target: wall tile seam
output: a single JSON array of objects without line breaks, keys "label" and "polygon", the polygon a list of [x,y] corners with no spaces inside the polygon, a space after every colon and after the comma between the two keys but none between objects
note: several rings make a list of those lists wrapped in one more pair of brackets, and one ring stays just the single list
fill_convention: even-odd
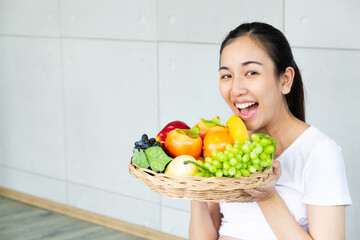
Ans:
[{"label": "wall tile seam", "polygon": [[[42,174],[31,171],[18,168],[4,164],[3,165],[1,162],[0,167],[10,169],[14,171],[16,171],[32,175],[36,177],[39,177],[55,181],[57,181],[64,184],[72,184],[91,189],[101,191],[107,193],[133,198],[134,199],[143,200],[145,199],[138,198],[128,195],[99,188],[89,185],[84,184],[79,182],[73,181],[66,179],[57,178],[52,176]],[[146,202],[151,202],[157,204],[158,204],[158,202],[148,201]]]},{"label": "wall tile seam", "polygon": [[51,36],[39,35],[34,35],[12,34],[0,34],[0,37],[5,37],[26,38],[35,38],[44,39],[65,40],[80,40],[97,41],[95,40],[102,41],[123,42],[134,42],[155,43],[163,43],[178,44],[176,43],[183,44],[212,45],[219,45],[219,47],[221,43],[207,42],[186,41],[166,40],[152,40],[130,39],[111,38],[91,37],[83,37],[63,36],[55,37]]},{"label": "wall tile seam", "polygon": [[[43,36],[27,35],[5,34],[0,34],[0,37],[5,37],[28,38],[50,39],[57,40],[79,40],[96,41],[100,41],[123,42],[130,42],[147,43],[164,44],[162,43],[169,44],[181,44],[209,46],[220,46],[221,43],[207,42],[199,42],[183,41],[161,40],[154,41],[152,40],[127,39],[120,39],[98,38],[76,37],[57,37]],[[360,51],[360,48],[355,48],[333,47],[327,47],[311,46],[295,45],[291,45],[291,49],[304,49],[325,50],[334,51],[332,50],[339,51],[354,51],[356,52]]]},{"label": "wall tile seam", "polygon": [[294,49],[314,50],[332,51],[342,51],[359,52],[360,50],[360,48],[342,48],[338,47],[334,48],[330,47],[321,47],[313,46],[315,47],[310,46],[292,45],[291,48]]},{"label": "wall tile seam", "polygon": [[27,170],[12,166],[2,163],[0,163],[0,168],[4,168],[28,174],[33,175],[44,178],[50,179],[55,181],[64,182],[65,184],[66,179],[64,178],[59,178],[48,175]]},{"label": "wall tile seam", "polygon": [[[65,170],[64,168],[65,182],[65,200],[66,204],[69,204],[69,181],[68,171],[69,167],[68,161],[67,140],[67,136],[66,132],[67,126],[66,106],[65,91],[65,79],[64,75],[65,71],[64,62],[65,62],[64,57],[64,48],[63,41],[64,40],[60,39],[60,67],[61,71],[60,72],[61,84],[62,90],[61,88],[62,96],[62,109],[63,115],[62,113],[63,119],[62,118],[63,128],[63,142],[64,162]],[[60,36],[64,35],[63,34],[62,23],[62,1],[60,0],[58,2],[59,13],[58,16],[58,24]]]},{"label": "wall tile seam", "polygon": [[38,35],[16,34],[14,34],[0,33],[0,37],[4,36],[5,37],[27,38],[33,38],[50,39],[79,40],[87,40],[91,41],[95,40],[106,41],[133,42],[138,42],[159,43],[174,43],[189,44],[210,45],[219,45],[222,43],[208,42],[187,41],[167,40],[154,40],[138,39],[134,39],[128,38],[130,39],[118,38],[109,38],[95,37],[91,37],[59,36],[54,36]]},{"label": "wall tile seam", "polygon": [[[15,167],[9,166],[2,164],[0,164],[0,168],[5,168],[24,173],[32,175],[39,177],[45,178],[56,181],[66,184],[72,184],[90,189],[103,192],[105,193],[117,195],[123,197],[129,198],[150,203],[157,205],[160,205],[169,208],[186,212],[190,212],[189,211],[179,208],[166,204],[159,204],[159,202],[150,200],[146,200],[141,198],[135,197],[131,195],[115,192],[108,190],[84,184],[79,182],[62,179],[57,178],[42,174],[36,173],[31,171],[20,169]],[[3,184],[1,183],[0,183],[1,186]],[[69,203],[68,201],[67,204]]]},{"label": "wall tile seam", "polygon": [[[156,75],[157,93],[157,128],[159,132],[161,130],[160,121],[160,71],[160,54],[159,29],[160,29],[159,22],[159,13],[158,15],[159,7],[159,1],[155,0],[155,10],[156,32],[156,71],[157,77]],[[163,198],[159,197],[159,225],[161,230],[162,228],[162,224],[163,220],[162,215],[162,199]]]},{"label": "wall tile seam", "polygon": [[285,35],[286,26],[285,28],[286,20],[285,22],[286,16],[285,18],[286,10],[286,0],[283,0],[283,6],[282,11],[283,9],[282,15],[282,19],[283,17],[282,22],[283,23],[282,30],[283,34]]},{"label": "wall tile seam", "polygon": [[176,44],[183,44],[200,45],[206,45],[219,46],[220,48],[221,42],[215,43],[217,42],[204,42],[192,41],[188,41],[172,40],[158,40],[159,43],[163,43]]},{"label": "wall tile seam", "polygon": [[62,36],[53,37],[53,36],[38,35],[34,35],[14,34],[1,34],[0,32],[0,37],[6,37],[25,38],[34,38],[45,39],[64,40],[86,40],[93,41],[97,40],[102,41],[124,42],[138,42],[153,43],[157,43],[157,40],[148,40],[134,39],[130,39],[110,38],[102,38],[82,37]]}]

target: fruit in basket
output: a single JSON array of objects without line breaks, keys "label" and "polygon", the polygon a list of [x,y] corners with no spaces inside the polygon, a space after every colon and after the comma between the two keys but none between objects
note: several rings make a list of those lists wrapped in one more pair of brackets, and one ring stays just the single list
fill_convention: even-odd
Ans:
[{"label": "fruit in basket", "polygon": [[168,154],[173,157],[177,157],[181,155],[188,155],[192,156],[196,159],[201,155],[202,149],[202,140],[199,134],[199,130],[196,126],[190,129],[180,129],[172,130],[167,136],[165,142],[165,149]]},{"label": "fruit in basket", "polygon": [[190,129],[190,127],[185,123],[181,121],[173,121],[169,123],[158,133],[158,134],[156,137],[156,141],[159,141],[162,146],[165,144],[165,141],[168,134],[170,132],[173,130],[178,129]]},{"label": "fruit in basket", "polygon": [[198,169],[195,165],[191,164],[184,164],[185,161],[196,161],[196,160],[193,156],[187,155],[182,155],[175,158],[170,162],[166,168],[164,173],[170,175],[180,177],[194,176],[198,171]]},{"label": "fruit in basket", "polygon": [[214,131],[222,131],[226,132],[227,130],[225,126],[221,124],[220,119],[219,117],[215,117],[214,119],[208,120],[201,118],[200,117],[201,122],[200,120],[196,125],[199,129],[199,134],[202,139],[203,141],[207,133]]},{"label": "fruit in basket", "polygon": [[212,151],[217,150],[215,151],[221,152],[225,151],[228,144],[234,145],[234,141],[230,134],[228,132],[220,131],[215,131],[207,134],[204,139],[203,146],[203,156],[205,159],[212,156]]},{"label": "fruit in basket", "polygon": [[157,146],[153,147],[151,147],[146,149],[145,152],[146,157],[149,163],[151,169],[156,172],[160,172],[164,171],[165,168],[168,163],[174,159],[170,157],[164,152],[164,151],[161,147]]},{"label": "fruit in basket", "polygon": [[230,134],[234,140],[240,140],[243,145],[245,140],[249,140],[249,136],[248,131],[242,119],[235,115],[233,115],[227,120],[226,125]]},{"label": "fruit in basket", "polygon": [[134,149],[143,150],[145,150],[150,147],[155,146],[160,146],[160,144],[159,142],[154,139],[156,138],[150,138],[150,140],[146,134],[143,134],[141,140],[140,140],[136,142],[135,141],[135,145]]},{"label": "fruit in basket", "polygon": [[272,163],[273,156],[277,145],[277,141],[265,134],[256,133],[251,135],[252,142],[245,140],[243,145],[239,139],[234,141],[234,145],[228,144],[224,152],[212,151],[212,157],[206,157],[203,167],[217,177],[233,177],[238,178],[242,176],[247,177],[255,172],[270,168]]},{"label": "fruit in basket", "polygon": [[197,158],[197,161],[205,162],[205,161],[204,157],[201,156]]}]

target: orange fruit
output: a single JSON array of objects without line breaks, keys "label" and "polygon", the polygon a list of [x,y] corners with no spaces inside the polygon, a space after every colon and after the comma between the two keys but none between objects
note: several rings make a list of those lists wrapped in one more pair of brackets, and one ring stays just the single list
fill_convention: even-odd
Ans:
[{"label": "orange fruit", "polygon": [[182,133],[177,130],[172,130],[167,136],[165,142],[165,147],[166,153],[172,157],[177,157],[181,155],[188,155],[192,156],[196,159],[201,155],[202,149],[202,139],[198,136],[190,136],[186,134]]},{"label": "orange fruit", "polygon": [[206,160],[206,157],[212,157],[212,152],[213,150],[217,150],[218,152],[222,152],[226,150],[226,145],[229,144],[233,145],[234,144],[234,140],[233,139],[229,133],[224,131],[212,131],[214,132],[209,132],[205,137],[203,143],[203,156]]},{"label": "orange fruit", "polygon": [[208,126],[205,122],[201,121],[196,124],[196,125],[199,129],[200,133],[199,134],[202,139],[204,139],[207,133],[208,134],[209,132],[218,131],[222,131],[227,132],[227,129],[223,126],[216,126],[218,125],[212,126]]}]

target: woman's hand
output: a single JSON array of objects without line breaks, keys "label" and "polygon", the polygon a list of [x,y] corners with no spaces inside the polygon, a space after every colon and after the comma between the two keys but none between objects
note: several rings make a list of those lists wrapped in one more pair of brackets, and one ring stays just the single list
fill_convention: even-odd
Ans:
[{"label": "woman's hand", "polygon": [[273,160],[272,164],[273,168],[273,174],[270,179],[266,184],[260,186],[253,189],[245,189],[244,191],[250,195],[249,197],[245,198],[245,201],[250,202],[256,201],[259,202],[264,201],[269,199],[274,195],[275,191],[275,187],[276,183],[281,175],[281,169],[280,162],[277,160]]}]

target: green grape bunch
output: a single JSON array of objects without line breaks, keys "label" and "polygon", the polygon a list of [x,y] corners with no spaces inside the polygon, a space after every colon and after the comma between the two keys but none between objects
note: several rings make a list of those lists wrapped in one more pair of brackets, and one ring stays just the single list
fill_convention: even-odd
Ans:
[{"label": "green grape bunch", "polygon": [[277,144],[277,141],[265,134],[257,133],[251,135],[251,141],[245,140],[243,145],[240,140],[235,140],[234,145],[228,144],[224,152],[219,152],[216,150],[212,150],[212,157],[206,157],[205,162],[197,161],[199,168],[199,172],[194,176],[211,177],[215,176],[219,178],[222,177],[235,177],[233,178],[247,177],[256,172],[271,168],[272,161]]}]

